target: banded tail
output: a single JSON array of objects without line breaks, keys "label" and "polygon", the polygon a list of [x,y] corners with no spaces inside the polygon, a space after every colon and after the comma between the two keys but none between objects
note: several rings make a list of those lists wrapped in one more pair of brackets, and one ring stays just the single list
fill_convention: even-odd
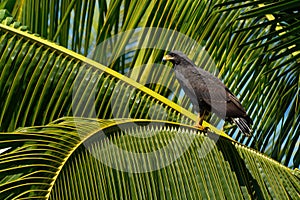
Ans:
[{"label": "banded tail", "polygon": [[242,118],[232,118],[232,120],[239,128],[245,135],[249,137],[253,135],[252,134],[253,130],[252,131],[251,125],[253,124],[252,120],[248,117],[248,119]]}]

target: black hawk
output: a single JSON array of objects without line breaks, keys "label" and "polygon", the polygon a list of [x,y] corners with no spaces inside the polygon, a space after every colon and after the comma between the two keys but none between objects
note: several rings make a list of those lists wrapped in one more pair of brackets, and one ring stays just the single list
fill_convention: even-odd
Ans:
[{"label": "black hawk", "polygon": [[199,117],[198,121],[196,125],[200,130],[205,130],[206,128],[202,126],[203,119],[209,112],[213,112],[219,117],[231,123],[235,123],[244,134],[250,137],[252,132],[251,126],[253,122],[244,109],[240,102],[234,94],[216,77],[210,73],[196,66],[186,55],[179,51],[173,51],[165,55],[163,59],[165,61],[169,61],[173,63],[176,77],[187,96],[191,99],[192,104],[199,109]]}]

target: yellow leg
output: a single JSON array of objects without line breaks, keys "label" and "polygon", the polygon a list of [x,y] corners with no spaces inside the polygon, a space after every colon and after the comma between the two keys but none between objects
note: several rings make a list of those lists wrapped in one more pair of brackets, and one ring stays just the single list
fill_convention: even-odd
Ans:
[{"label": "yellow leg", "polygon": [[196,127],[202,131],[207,131],[208,127],[204,127],[202,124],[205,116],[206,115],[206,111],[204,110],[202,114],[200,113],[199,113],[197,121],[195,125],[195,127]]}]

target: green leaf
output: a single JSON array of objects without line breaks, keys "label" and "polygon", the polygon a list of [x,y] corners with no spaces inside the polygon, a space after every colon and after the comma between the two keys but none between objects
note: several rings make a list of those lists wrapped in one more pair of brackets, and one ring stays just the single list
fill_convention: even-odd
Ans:
[{"label": "green leaf", "polygon": [[[121,0],[113,1],[53,1],[49,2],[24,0],[15,2],[12,13],[16,20],[21,22],[30,28],[21,27],[22,30],[28,30],[51,40],[56,36],[55,42],[82,55],[87,56],[128,77],[167,98],[187,110],[191,110],[192,106],[188,97],[182,93],[181,87],[167,69],[153,68],[153,64],[161,64],[161,60],[165,50],[175,49],[184,51],[197,65],[218,75],[224,82],[239,98],[249,114],[254,120],[255,139],[246,138],[233,127],[227,131],[229,135],[240,142],[252,147],[257,147],[259,151],[266,153],[291,167],[299,167],[299,162],[293,162],[300,159],[294,157],[299,150],[298,146],[289,147],[294,153],[288,153],[285,158],[281,153],[285,145],[293,142],[282,139],[279,145],[276,138],[286,138],[298,140],[299,136],[294,122],[299,120],[298,97],[294,101],[299,92],[299,71],[298,62],[299,46],[298,41],[299,17],[298,0],[268,1],[258,1],[252,2],[219,0],[209,1],[162,1],[158,2]],[[62,72],[64,80],[51,82],[51,78],[58,79],[60,72],[48,69],[52,76],[47,82],[50,94],[40,88],[34,90],[35,85],[38,80],[36,75],[32,80],[16,78],[16,80],[25,80],[20,84],[13,83],[12,91],[2,93],[5,100],[10,94],[11,103],[6,103],[5,114],[1,113],[5,125],[1,125],[1,130],[12,130],[21,126],[29,126],[35,124],[45,124],[60,117],[73,114],[73,109],[70,105],[71,94],[68,89],[73,86],[72,81],[76,79],[78,70],[83,63],[75,61],[71,65],[68,59],[74,59],[77,55],[64,60],[69,72]],[[105,97],[105,103],[100,104],[98,99],[95,114],[85,112],[87,107],[82,111],[87,116],[110,118],[110,108],[105,107],[110,100],[109,95],[113,94],[112,87],[120,80],[113,75],[105,80],[106,76],[98,79],[107,81],[108,86],[98,94],[99,98]],[[139,112],[134,117],[141,118],[147,116],[147,105],[153,105],[160,101],[161,97],[153,99],[142,95],[138,97],[145,106],[133,106],[131,113]],[[23,48],[18,39],[9,40],[12,36],[6,32],[1,32],[1,54],[9,45],[12,49],[15,43]],[[110,43],[104,51],[94,51],[97,45],[127,31],[136,31]],[[5,67],[4,80],[12,81],[16,71],[8,78],[9,63],[5,64],[11,54],[6,54],[14,50],[9,48],[0,63],[1,70]],[[205,55],[202,48],[196,48],[192,45],[187,45],[187,41],[175,36],[178,32],[193,40],[202,47],[210,55]],[[20,27],[20,23],[15,22],[12,17],[7,17],[7,11],[4,17],[0,17],[2,24],[10,25],[16,28]],[[92,81],[97,81],[97,74],[81,75],[86,78],[93,77]],[[157,27],[167,30],[174,34],[160,34]],[[46,105],[47,99],[54,90],[55,97],[50,99],[51,105]],[[87,92],[80,102],[82,106],[85,99],[91,102]],[[146,27],[152,28],[148,35],[140,30]],[[19,100],[13,96],[18,95],[24,99],[23,103],[16,104]],[[44,101],[37,103],[39,95],[43,92]],[[12,110],[17,109],[22,106],[15,114],[10,114],[9,110],[13,106]],[[36,98],[30,103],[29,98],[34,91]],[[46,115],[41,114],[36,108],[45,109]],[[211,122],[218,124],[219,120],[212,116]],[[27,70],[28,65],[22,65],[20,72]],[[92,83],[86,83],[81,88],[92,87]],[[30,89],[26,90],[26,97],[23,88],[30,83]],[[175,121],[177,115],[175,112],[171,120]],[[37,42],[35,48],[39,49],[41,43]],[[7,84],[4,89],[10,89],[11,85]],[[111,55],[118,55],[121,51],[121,55],[115,58]],[[56,89],[56,82],[62,89]],[[159,84],[151,83],[154,81],[159,80]],[[33,75],[28,71],[26,77]],[[27,43],[24,48],[30,49]],[[150,45],[150,48],[139,48]],[[124,49],[129,50],[122,55]],[[66,51],[60,49],[57,53]],[[170,109],[163,106],[165,111]],[[280,125],[285,122],[284,128]],[[5,107],[2,102],[1,109]],[[27,37],[22,42],[26,43]],[[62,90],[64,95],[59,95]],[[31,107],[26,107],[29,102]],[[39,51],[45,51],[44,47]],[[50,55],[40,54],[47,57]],[[64,85],[66,78],[68,82]],[[15,64],[15,60],[10,64]],[[126,90],[130,90],[129,85]]]},{"label": "green leaf", "polygon": [[300,187],[296,172],[257,152],[223,137],[219,138],[212,132],[207,136],[188,126],[165,121],[133,120],[128,119],[118,120],[110,120],[75,118],[63,118],[44,126],[21,128],[11,133],[1,133],[0,148],[10,148],[1,154],[0,169],[0,196],[5,199],[22,198],[47,198],[52,199],[87,198],[91,199],[112,198],[179,198],[223,198],[230,197],[239,199],[244,198],[256,198],[260,199],[277,198],[283,199],[288,198],[296,199],[299,195]]}]

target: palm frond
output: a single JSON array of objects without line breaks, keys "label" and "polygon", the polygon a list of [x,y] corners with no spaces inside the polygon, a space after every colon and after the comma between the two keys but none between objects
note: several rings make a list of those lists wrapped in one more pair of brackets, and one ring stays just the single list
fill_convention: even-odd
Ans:
[{"label": "palm frond", "polygon": [[[88,198],[175,198],[231,198],[235,199],[248,198],[256,198],[260,199],[275,198],[283,199],[288,198],[296,199],[299,195],[300,189],[299,181],[296,170],[292,170],[261,154],[246,147],[222,137],[216,142],[212,132],[209,138],[198,132],[194,128],[164,121],[134,120],[109,120],[74,118],[63,118],[44,126],[21,128],[11,133],[1,133],[0,147],[9,149],[0,154],[1,159],[0,182],[0,196],[4,199],[36,198],[41,199]],[[132,122],[139,126],[133,127]],[[142,155],[141,159],[135,155]]]},{"label": "palm frond", "polygon": [[[259,147],[259,150],[292,167],[299,167],[298,159],[294,156],[284,159],[281,155],[273,153],[278,146],[284,146],[292,141],[285,142],[285,138],[295,138],[299,143],[299,134],[293,134],[299,120],[299,54],[298,35],[299,23],[299,9],[292,5],[298,5],[300,1],[266,1],[262,0],[253,2],[217,0],[211,1],[162,1],[158,3],[151,1],[118,1],[73,1],[67,2],[58,1],[48,2],[44,5],[41,1],[24,1],[14,11],[16,19],[27,25],[33,33],[37,33],[66,47],[107,65],[106,61],[110,59],[112,51],[118,55],[113,62],[109,62],[109,67],[148,87],[158,93],[179,104],[187,110],[191,107],[190,101],[182,92],[179,85],[172,76],[167,75],[170,71],[153,67],[153,63],[159,64],[165,49],[179,49],[188,54],[199,66],[216,73],[240,99],[253,119],[256,138],[245,138],[236,129],[226,130],[233,138],[251,147]],[[111,38],[127,31],[133,31],[123,37],[110,41],[114,49],[106,49],[102,51],[94,51],[96,47]],[[194,41],[200,46],[205,47],[206,54],[203,54],[203,47],[196,48],[179,39],[175,33],[181,33]],[[157,27],[169,30],[175,34],[163,35]],[[150,39],[144,31],[137,32],[146,27],[151,27]],[[299,147],[289,149],[288,155],[294,155],[299,151]],[[219,120],[212,118],[211,123],[218,124]],[[161,84],[151,84],[159,79]],[[144,49],[138,49],[142,46],[151,47]],[[124,49],[128,51],[120,54]]]},{"label": "palm frond", "polygon": [[[165,119],[190,124],[197,119],[196,115],[192,113],[135,81],[85,57],[75,53],[62,47],[26,32],[4,25],[0,25],[2,33],[3,55],[1,58],[3,64],[0,68],[2,72],[1,77],[0,85],[3,89],[1,95],[3,99],[1,103],[3,111],[0,117],[2,131],[14,130],[19,127],[38,125],[42,125],[63,116],[97,117],[110,119],[117,118],[124,118]],[[226,134],[207,124],[211,129],[220,134],[226,136]],[[15,26],[14,21],[2,21],[5,23]],[[13,98],[17,94],[21,94],[22,98]],[[13,48],[9,48],[9,45],[17,45]]]}]

